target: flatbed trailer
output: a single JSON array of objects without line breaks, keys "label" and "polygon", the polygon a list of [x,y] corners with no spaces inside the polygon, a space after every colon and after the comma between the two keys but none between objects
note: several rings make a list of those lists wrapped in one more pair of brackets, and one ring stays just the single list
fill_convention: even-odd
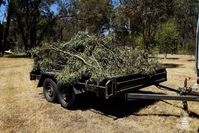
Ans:
[{"label": "flatbed trailer", "polygon": [[[79,81],[76,85],[69,87],[58,87],[55,75],[56,76],[57,71],[48,72],[30,73],[30,79],[33,80],[39,79],[38,86],[38,87],[42,87],[43,85],[43,92],[46,99],[50,102],[54,102],[58,99],[59,103],[65,108],[69,108],[67,109],[73,108],[75,104],[76,96],[81,94],[83,93],[90,92],[94,93],[98,96],[103,97],[108,100],[109,99],[119,96],[125,96],[127,101],[128,100],[142,99],[163,100],[179,100],[183,101],[184,108],[187,108],[187,102],[185,101],[199,101],[199,94],[193,95],[191,94],[192,90],[188,92],[186,88],[180,89],[176,89],[161,85],[159,84],[166,81],[167,81],[167,73],[166,69],[160,69],[162,70],[157,70],[155,74],[152,76],[148,76],[140,74],[136,74],[127,76],[120,77],[108,78],[98,85],[94,84],[90,84],[85,81]],[[138,93],[140,89],[141,89],[146,87],[154,85],[158,87],[158,88],[162,88],[179,93],[180,95],[173,96],[156,94]]]},{"label": "flatbed trailer", "polygon": [[[182,101],[184,109],[188,109],[187,101],[199,101],[199,92],[194,91],[195,87],[188,87],[187,83],[187,79],[185,79],[184,86],[180,88],[176,89],[175,88],[162,85],[160,83],[167,81],[167,74],[166,69],[157,70],[153,76],[149,76],[138,74],[128,76],[109,78],[100,84],[98,85],[94,84],[90,84],[86,82],[79,82],[75,85],[70,87],[58,87],[57,82],[55,77],[56,73],[55,71],[49,72],[39,72],[35,73],[31,72],[30,75],[30,79],[33,80],[39,79],[38,87],[43,87],[43,92],[45,97],[49,102],[53,102],[58,99],[61,105],[66,108],[70,108],[74,106],[76,97],[76,95],[81,94],[86,92],[90,92],[94,93],[98,96],[101,96],[108,99],[122,95],[126,95],[125,96],[127,100],[143,99],[160,100],[178,100]],[[154,85],[159,88],[171,91],[175,92],[179,95],[150,94],[139,92],[138,94],[138,90],[145,87],[152,86],[150,85]],[[199,19],[198,19],[196,35],[196,55],[195,53],[196,64],[197,82],[199,85]]]}]

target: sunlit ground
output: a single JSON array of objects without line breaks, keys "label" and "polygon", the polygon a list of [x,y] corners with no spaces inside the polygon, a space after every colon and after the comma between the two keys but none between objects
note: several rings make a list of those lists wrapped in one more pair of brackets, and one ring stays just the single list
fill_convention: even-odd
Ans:
[{"label": "sunlit ground", "polygon": [[[47,103],[42,94],[42,89],[36,88],[36,81],[29,81],[29,73],[31,69],[32,63],[31,59],[0,58],[0,132],[25,132],[23,133],[32,132],[72,132],[70,133],[79,132],[79,133],[86,132],[94,133],[121,132],[127,133],[138,132],[147,132],[151,133],[158,132],[174,133],[179,132],[197,132],[199,127],[199,103],[193,102],[189,102],[189,114],[183,110],[181,102],[177,101],[161,101],[157,102],[151,101],[146,101],[120,102],[107,103],[98,99],[87,97],[85,101],[82,101],[79,109],[71,111],[64,109],[58,104]],[[165,60],[160,58],[160,61],[166,63],[168,67],[168,80],[165,84],[171,86],[178,87],[183,86],[184,78],[188,77],[192,78],[190,82],[193,83],[196,81],[196,77],[194,68],[195,64],[192,56],[169,56],[170,59]],[[145,89],[146,90],[161,92],[165,93],[165,91],[159,90],[154,87],[150,87]],[[189,124],[185,126],[183,125],[184,121]]]}]

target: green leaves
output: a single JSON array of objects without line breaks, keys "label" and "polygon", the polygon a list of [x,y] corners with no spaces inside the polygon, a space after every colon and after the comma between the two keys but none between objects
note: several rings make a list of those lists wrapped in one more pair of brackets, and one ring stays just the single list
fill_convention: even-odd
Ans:
[{"label": "green leaves", "polygon": [[109,0],[97,0],[99,1],[93,0],[79,0],[81,1],[76,1],[74,4],[78,11],[77,16],[78,19],[81,20],[82,24],[82,28],[87,30],[91,33],[97,33],[101,32],[102,28],[103,28],[109,25],[110,18],[112,10],[112,5],[107,1]]},{"label": "green leaves", "polygon": [[85,32],[80,32],[69,41],[70,42],[63,43],[49,44],[45,44],[39,51],[41,52],[36,52],[41,58],[35,62],[36,66],[40,66],[43,71],[51,71],[59,69],[61,72],[56,75],[59,86],[68,86],[75,85],[78,81],[82,80],[91,83],[95,84],[99,84],[108,78],[131,75],[137,73],[150,75],[154,74],[156,69],[163,68],[153,59],[148,59],[148,54],[142,50],[136,49],[132,49],[128,47],[124,46],[118,46],[113,42],[114,38],[113,36],[108,36],[104,37],[95,35],[93,34],[91,35]]},{"label": "green leaves", "polygon": [[161,27],[157,32],[155,37],[157,42],[158,42],[160,50],[163,51],[163,49],[165,53],[169,52],[173,52],[177,51],[177,49],[179,42],[179,32],[178,32],[176,27],[174,21],[169,21],[165,23],[161,26]]}]

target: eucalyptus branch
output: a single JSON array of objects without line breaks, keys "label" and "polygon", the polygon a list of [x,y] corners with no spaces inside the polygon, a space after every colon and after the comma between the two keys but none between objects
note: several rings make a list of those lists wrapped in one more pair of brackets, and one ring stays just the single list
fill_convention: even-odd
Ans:
[{"label": "eucalyptus branch", "polygon": [[101,68],[99,63],[95,57],[96,56],[92,55],[93,58],[100,70],[100,73],[102,73],[102,68]]},{"label": "eucalyptus branch", "polygon": [[86,65],[93,68],[98,69],[96,67],[86,62],[85,59],[84,60],[81,56],[70,53],[71,52],[64,51],[58,48],[56,48],[52,46],[49,46],[51,47],[47,49],[53,50],[59,52],[60,52],[69,56],[74,57],[80,60],[81,61]]}]

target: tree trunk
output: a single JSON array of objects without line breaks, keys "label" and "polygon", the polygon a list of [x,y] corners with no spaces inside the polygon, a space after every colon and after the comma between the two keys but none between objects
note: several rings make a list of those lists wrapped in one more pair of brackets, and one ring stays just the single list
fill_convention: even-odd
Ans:
[{"label": "tree trunk", "polygon": [[33,16],[33,21],[32,25],[30,29],[30,49],[34,47],[36,47],[37,35],[37,30],[36,26],[37,28],[36,24],[37,26],[36,21],[36,16]]},{"label": "tree trunk", "polygon": [[150,40],[151,39],[150,36],[150,26],[151,25],[147,24],[147,20],[143,20],[143,25],[142,23],[143,30],[142,28],[143,40],[144,50],[147,52],[149,52],[149,48]]},{"label": "tree trunk", "polygon": [[3,43],[2,40],[3,42],[3,26],[4,25],[0,24],[0,56],[2,56],[3,51],[2,53],[3,47],[3,45],[2,47]]},{"label": "tree trunk", "polygon": [[57,17],[55,17],[51,19],[50,18],[48,22],[42,30],[42,31],[39,35],[37,39],[37,46],[41,46],[41,44],[42,40],[50,25],[52,24],[56,21]]},{"label": "tree trunk", "polygon": [[9,31],[11,18],[11,2],[8,0],[9,5],[8,6],[8,11],[6,12],[8,12],[6,25],[4,33],[3,41],[2,50],[2,55],[3,57],[7,44],[7,39],[9,35]]},{"label": "tree trunk", "polygon": [[167,59],[167,46],[168,45],[164,44],[164,49],[165,53],[164,51],[165,55],[164,53],[164,59]]},{"label": "tree trunk", "polygon": [[131,30],[131,20],[129,16],[128,18],[128,31],[131,38],[132,31]]},{"label": "tree trunk", "polygon": [[63,27],[61,27],[60,32],[60,41],[63,41]]},{"label": "tree trunk", "polygon": [[143,41],[144,45],[143,43],[144,47],[144,50],[147,52],[149,52],[149,37],[146,30],[143,30]]},{"label": "tree trunk", "polygon": [[28,50],[28,40],[25,34],[24,26],[23,25],[21,21],[21,17],[18,13],[17,15],[17,24],[20,31],[21,37],[22,35],[22,40],[24,44],[25,50]]}]

